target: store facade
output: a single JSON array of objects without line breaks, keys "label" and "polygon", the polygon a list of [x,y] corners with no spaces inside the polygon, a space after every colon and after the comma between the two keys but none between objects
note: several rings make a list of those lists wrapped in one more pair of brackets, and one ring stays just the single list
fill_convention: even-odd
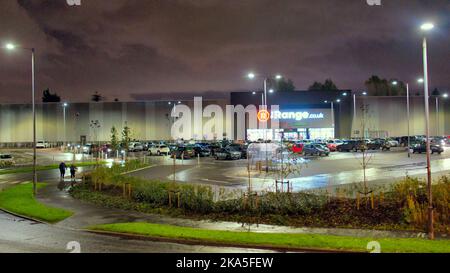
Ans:
[{"label": "store facade", "polygon": [[[269,128],[247,129],[247,140],[254,141],[263,139],[272,140],[279,140],[282,138],[293,141],[307,139],[328,139],[349,137],[351,133],[352,119],[352,103],[350,91],[296,91],[292,92],[286,92],[272,93],[268,96],[268,100],[270,116]],[[237,92],[231,94],[231,105],[260,105],[260,96],[251,92]],[[277,110],[272,110],[272,106]]]}]

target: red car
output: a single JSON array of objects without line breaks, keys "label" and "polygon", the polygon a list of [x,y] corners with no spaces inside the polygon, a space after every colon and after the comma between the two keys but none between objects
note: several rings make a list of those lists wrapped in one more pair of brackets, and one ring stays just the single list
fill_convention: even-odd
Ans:
[{"label": "red car", "polygon": [[343,142],[339,140],[328,140],[326,144],[328,148],[331,151],[329,152],[333,152],[337,151],[337,146],[341,145]]},{"label": "red car", "polygon": [[294,153],[298,154],[302,154],[303,152],[304,144],[300,143],[296,143],[298,144],[293,144],[291,148],[291,151]]}]

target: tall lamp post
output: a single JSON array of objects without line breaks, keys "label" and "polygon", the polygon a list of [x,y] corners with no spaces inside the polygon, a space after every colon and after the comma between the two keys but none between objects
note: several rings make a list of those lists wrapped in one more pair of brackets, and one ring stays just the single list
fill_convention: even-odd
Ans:
[{"label": "tall lamp post", "polygon": [[[432,189],[431,166],[430,134],[429,125],[429,94],[428,71],[427,48],[427,42],[426,35],[424,35],[422,46],[423,47],[423,51],[424,85],[425,112],[426,128],[426,147],[427,169],[428,203],[428,227],[429,239],[433,240],[434,238],[433,200]],[[425,23],[421,25],[421,30],[425,32],[432,30],[435,26],[431,23]]]},{"label": "tall lamp post", "polygon": [[37,195],[37,176],[36,165],[37,161],[36,144],[36,118],[35,95],[35,48],[30,48],[20,47],[15,45],[11,43],[7,43],[4,48],[11,51],[16,49],[20,49],[29,50],[31,53],[31,58],[32,80],[32,102],[33,136],[33,195]]},{"label": "tall lamp post", "polygon": [[[356,102],[357,92],[353,93],[353,126],[356,126],[357,111],[357,107]],[[369,94],[365,91],[364,91],[362,92],[361,93],[362,96],[366,96]],[[363,132],[363,139],[365,136],[365,132]]]},{"label": "tall lamp post", "polygon": [[[272,77],[270,76],[266,76],[264,77],[263,86],[263,104],[264,110],[269,111],[268,107],[267,98],[267,92],[273,93],[275,91],[272,89],[268,90],[269,81],[273,79],[277,80],[281,80],[283,77],[278,74]],[[266,152],[266,173],[267,173],[269,169],[268,162],[267,140],[267,132],[268,128],[266,128],[265,132]],[[249,73],[247,76],[248,79],[253,80],[258,76],[254,73]]]},{"label": "tall lamp post", "polygon": [[68,107],[68,103],[64,102],[62,106],[63,106],[63,131],[64,129],[63,136],[63,152],[65,151],[66,147],[67,138],[66,123],[66,108]]},{"label": "tall lamp post", "polygon": [[[411,145],[410,138],[411,140],[410,133],[410,98],[409,83],[406,83],[406,87],[407,107],[407,148],[408,158],[412,157],[411,156]],[[391,83],[395,86],[399,85],[398,84],[398,81],[394,81]]]}]

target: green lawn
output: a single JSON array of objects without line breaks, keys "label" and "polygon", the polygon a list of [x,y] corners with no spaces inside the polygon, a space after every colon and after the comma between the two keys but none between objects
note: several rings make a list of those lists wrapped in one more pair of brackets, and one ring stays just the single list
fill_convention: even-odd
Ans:
[{"label": "green lawn", "polygon": [[[31,172],[33,171],[33,167],[31,166],[27,166],[25,167],[11,168],[0,170],[0,175],[8,174],[25,173]],[[82,162],[74,164],[78,167],[83,167],[94,166],[97,164],[105,164],[107,163],[104,161],[99,161],[98,163],[95,161],[91,161],[93,162]],[[50,164],[52,165],[38,166],[36,167],[37,171],[43,171],[47,170],[58,169],[59,168],[59,164]]]},{"label": "green lawn", "polygon": [[[55,223],[65,219],[73,214],[73,212],[58,208],[50,207],[38,202],[33,196],[32,192],[33,184],[29,183],[8,188],[0,192],[0,208],[7,210],[14,213],[51,223]],[[45,187],[47,184],[38,183],[38,189]]]},{"label": "green lawn", "polygon": [[331,250],[343,250],[369,252],[366,248],[368,243],[372,241],[378,241],[381,246],[381,251],[385,253],[393,253],[397,252],[404,253],[450,253],[450,240],[441,240],[431,241],[424,239],[409,239],[379,238],[375,239],[325,235],[309,234],[277,234],[267,233],[237,232],[210,230],[146,223],[122,223],[96,226],[89,228],[92,230],[144,235],[153,237],[183,240],[196,240],[214,243],[221,243],[245,246],[267,246],[289,248],[301,248]]}]

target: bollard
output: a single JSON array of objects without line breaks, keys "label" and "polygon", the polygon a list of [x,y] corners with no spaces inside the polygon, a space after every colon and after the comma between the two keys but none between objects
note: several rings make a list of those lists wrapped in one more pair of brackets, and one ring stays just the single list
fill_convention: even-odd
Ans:
[{"label": "bollard", "polygon": [[128,196],[131,200],[132,194],[132,188],[131,184],[128,184]]},{"label": "bollard", "polygon": [[198,159],[198,165],[200,165],[200,154],[197,155]]}]

